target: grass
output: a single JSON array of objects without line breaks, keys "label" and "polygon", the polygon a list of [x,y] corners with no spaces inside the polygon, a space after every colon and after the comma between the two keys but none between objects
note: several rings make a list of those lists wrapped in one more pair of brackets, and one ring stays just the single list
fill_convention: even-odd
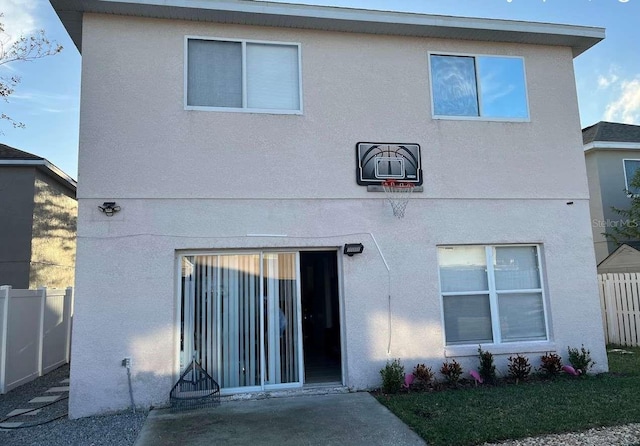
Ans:
[{"label": "grass", "polygon": [[[431,445],[469,445],[535,436],[544,434],[586,430],[593,427],[608,426],[640,422],[640,348],[623,347],[634,354],[608,353],[610,373],[579,378],[562,376],[552,381],[533,380],[528,383],[502,385],[421,393],[414,392],[389,396],[379,394],[378,399]],[[537,358],[530,357],[531,363],[537,362]],[[608,351],[617,347],[609,346]]]}]

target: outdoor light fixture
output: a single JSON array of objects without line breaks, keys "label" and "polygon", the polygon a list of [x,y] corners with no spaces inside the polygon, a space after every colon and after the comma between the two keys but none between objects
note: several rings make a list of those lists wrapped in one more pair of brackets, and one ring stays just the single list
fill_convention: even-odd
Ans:
[{"label": "outdoor light fixture", "polygon": [[102,213],[103,212],[106,216],[110,217],[121,210],[120,206],[116,206],[116,202],[104,202],[102,206],[98,206],[98,207]]},{"label": "outdoor light fixture", "polygon": [[344,245],[344,249],[343,253],[346,255],[351,257],[355,254],[361,254],[363,251],[364,247],[362,243],[352,243],[350,244],[348,243]]}]

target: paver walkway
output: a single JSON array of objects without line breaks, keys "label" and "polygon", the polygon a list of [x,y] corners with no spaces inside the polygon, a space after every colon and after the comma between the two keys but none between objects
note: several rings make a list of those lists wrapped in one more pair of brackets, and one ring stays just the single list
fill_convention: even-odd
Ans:
[{"label": "paver walkway", "polygon": [[[3,414],[0,413],[0,430],[8,430],[32,425],[44,421],[43,417],[49,417],[49,419],[56,416],[60,416],[60,410],[57,408],[47,411],[47,409],[53,405],[52,403],[60,401],[60,405],[65,404],[61,402],[68,396],[69,388],[69,378],[67,376],[59,381],[60,386],[51,387],[45,390],[42,395],[32,398],[26,402],[21,402],[19,407],[14,408],[7,413]],[[64,408],[66,410],[66,404]]]}]

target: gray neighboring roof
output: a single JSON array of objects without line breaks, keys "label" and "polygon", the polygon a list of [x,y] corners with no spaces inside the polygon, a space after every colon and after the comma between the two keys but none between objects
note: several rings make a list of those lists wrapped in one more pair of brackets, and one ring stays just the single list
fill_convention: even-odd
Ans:
[{"label": "gray neighboring roof", "polygon": [[44,158],[28,153],[0,143],[0,160],[44,160]]},{"label": "gray neighboring roof", "polygon": [[59,168],[44,158],[38,156],[0,143],[0,167],[4,166],[25,167],[33,167],[44,172],[69,188],[75,193],[77,186],[77,182],[71,177]]},{"label": "gray neighboring roof", "polygon": [[602,142],[640,142],[640,126],[628,124],[601,121],[582,130],[583,138],[583,144],[588,144],[595,141]]},{"label": "gray neighboring roof", "polygon": [[82,16],[84,12],[183,20],[321,30],[468,40],[564,46],[572,48],[574,58],[606,37],[604,28],[505,20],[443,16],[402,12],[380,11],[351,8],[235,0],[49,0],[76,46],[81,52],[82,40]]}]

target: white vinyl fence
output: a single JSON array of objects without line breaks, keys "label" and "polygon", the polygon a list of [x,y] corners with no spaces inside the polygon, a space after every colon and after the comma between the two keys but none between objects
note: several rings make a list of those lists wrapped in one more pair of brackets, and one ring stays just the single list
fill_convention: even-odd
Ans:
[{"label": "white vinyl fence", "polygon": [[629,346],[640,346],[640,273],[612,273],[610,274],[599,274],[598,278],[602,310],[603,321],[607,343]]},{"label": "white vinyl fence", "polygon": [[73,315],[73,289],[52,289],[42,288],[35,290],[27,290],[13,289],[9,286],[0,286],[0,394],[4,394],[16,387],[32,380],[64,364],[69,363],[72,313]]}]

